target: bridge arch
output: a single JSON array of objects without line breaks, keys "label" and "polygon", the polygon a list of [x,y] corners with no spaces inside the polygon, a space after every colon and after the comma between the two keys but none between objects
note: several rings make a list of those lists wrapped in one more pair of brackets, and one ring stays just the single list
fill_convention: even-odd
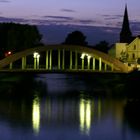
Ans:
[{"label": "bridge arch", "polygon": [[[86,56],[88,60],[87,61],[87,65],[86,70],[96,70],[95,62],[97,59],[99,64],[98,71],[107,71],[107,66],[109,66],[111,71],[129,72],[131,69],[130,67],[124,64],[118,60],[106,54],[96,50],[95,49],[82,46],[72,45],[45,45],[47,46],[42,46],[34,48],[32,48],[16,53],[1,60],[0,61],[0,69],[4,69],[7,65],[11,65],[10,69],[12,69],[12,63],[20,59],[22,60],[21,65],[21,70],[27,69],[26,64],[26,57],[30,55],[34,56],[33,55],[34,52],[39,52],[37,53],[45,52],[46,57],[45,60],[45,67],[44,69],[48,70],[52,70],[52,55],[53,51],[57,51],[57,59],[56,61],[58,62],[57,65],[58,70],[64,70],[65,68],[65,52],[68,51],[70,59],[69,70],[74,70],[72,69],[79,70],[85,70],[85,66],[84,63],[85,58],[84,57]],[[81,68],[79,68],[77,63],[79,58],[77,54],[80,54],[81,64]],[[39,69],[39,66],[37,66],[35,60],[33,65],[34,65],[33,69]],[[74,54],[75,60],[73,60],[73,52]],[[73,69],[73,61],[74,61],[74,65],[75,65]],[[104,68],[102,68],[102,64],[104,64]],[[90,66],[90,65],[92,61],[92,66]]]}]

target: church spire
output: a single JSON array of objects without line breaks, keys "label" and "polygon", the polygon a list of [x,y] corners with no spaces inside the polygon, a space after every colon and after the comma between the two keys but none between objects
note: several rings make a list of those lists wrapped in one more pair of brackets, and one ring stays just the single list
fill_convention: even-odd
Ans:
[{"label": "church spire", "polygon": [[125,9],[123,20],[122,29],[120,33],[120,42],[122,42],[126,43],[130,41],[132,37],[132,35],[129,25],[129,20],[128,15],[127,6],[126,4]]}]

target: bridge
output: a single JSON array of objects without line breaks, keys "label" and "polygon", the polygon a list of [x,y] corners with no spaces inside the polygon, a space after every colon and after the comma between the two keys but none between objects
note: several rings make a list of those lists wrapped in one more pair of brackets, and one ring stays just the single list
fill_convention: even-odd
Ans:
[{"label": "bridge", "polygon": [[50,72],[118,72],[127,73],[133,70],[132,69],[132,68],[128,66],[116,59],[102,52],[95,50],[95,49],[82,46],[70,45],[45,45],[47,46],[42,46],[34,48],[31,48],[11,55],[1,60],[0,61],[0,72],[14,72],[12,71],[21,72]]}]

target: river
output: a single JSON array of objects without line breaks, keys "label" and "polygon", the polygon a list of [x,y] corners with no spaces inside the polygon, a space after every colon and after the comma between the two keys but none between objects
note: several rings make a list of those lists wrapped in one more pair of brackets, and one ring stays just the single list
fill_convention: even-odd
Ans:
[{"label": "river", "polygon": [[[125,94],[128,93],[128,89],[125,84],[125,78],[122,78],[122,74],[120,77],[117,75],[112,78],[112,76],[104,75],[103,76],[86,74],[39,74],[30,76],[30,74],[17,76],[11,74],[7,76],[2,76],[1,74],[0,87],[0,139],[5,140],[106,140],[140,140],[140,124],[139,118],[137,115],[139,111],[138,109],[140,105],[136,98],[129,97]],[[119,78],[121,77],[121,81]]]}]

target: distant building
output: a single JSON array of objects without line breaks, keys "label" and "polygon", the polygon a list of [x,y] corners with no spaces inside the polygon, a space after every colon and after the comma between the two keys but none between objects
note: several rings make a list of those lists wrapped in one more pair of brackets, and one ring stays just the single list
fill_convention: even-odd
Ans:
[{"label": "distant building", "polygon": [[128,13],[127,9],[127,5],[126,4],[125,9],[123,20],[122,28],[120,34],[120,42],[123,43],[130,43],[134,38],[132,35],[132,33],[130,29],[129,22]]},{"label": "distant building", "polygon": [[140,64],[140,36],[135,37],[133,36],[132,35],[129,25],[129,21],[128,17],[127,6],[125,6],[125,10],[123,20],[122,28],[120,34],[120,42],[113,45],[111,48],[108,52],[108,54],[120,60],[125,63],[127,63],[131,65],[134,65],[138,63]]},{"label": "distant building", "polygon": [[110,49],[108,53],[112,56],[124,62],[126,62],[130,64],[135,64],[139,61],[137,60],[140,59],[140,37],[136,37],[131,43],[117,43]]}]

